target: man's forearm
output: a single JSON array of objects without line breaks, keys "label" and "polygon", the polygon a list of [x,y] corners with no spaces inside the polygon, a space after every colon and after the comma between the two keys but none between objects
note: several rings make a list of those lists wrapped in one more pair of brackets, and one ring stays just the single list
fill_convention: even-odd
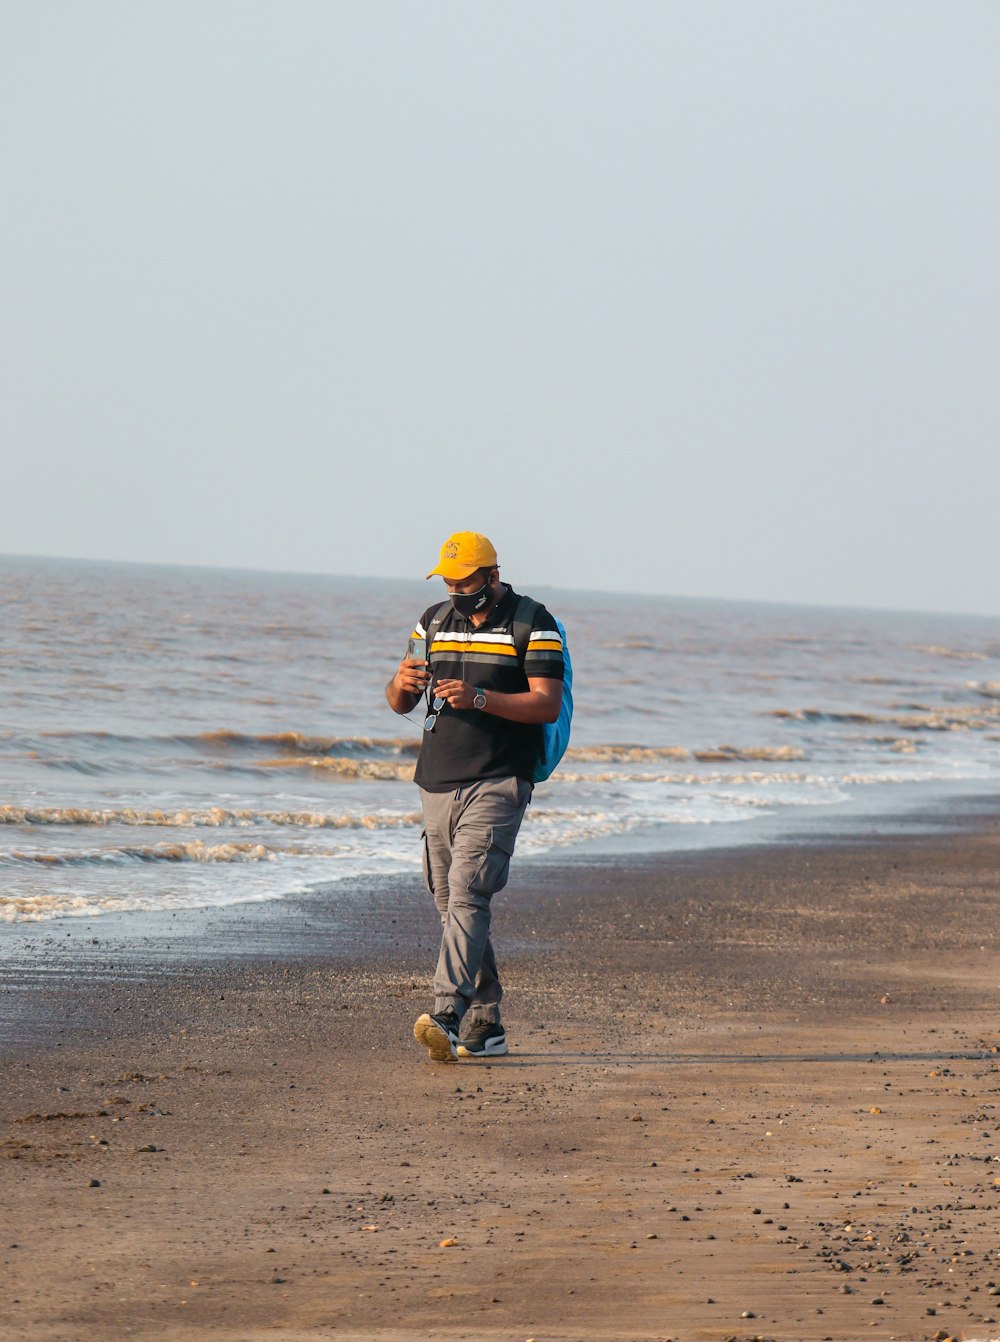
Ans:
[{"label": "man's forearm", "polygon": [[541,724],[554,722],[558,719],[561,705],[561,685],[559,696],[535,690],[517,693],[504,693],[493,691],[487,691],[487,702],[485,711],[506,720],[529,724]]},{"label": "man's forearm", "polygon": [[395,676],[386,685],[385,696],[390,707],[396,713],[402,715],[410,713],[415,707],[420,698],[420,693],[407,690],[399,686]]}]

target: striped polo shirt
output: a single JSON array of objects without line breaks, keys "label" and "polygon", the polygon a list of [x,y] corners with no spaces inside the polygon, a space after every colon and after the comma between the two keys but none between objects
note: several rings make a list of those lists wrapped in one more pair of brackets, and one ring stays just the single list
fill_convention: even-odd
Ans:
[{"label": "striped polo shirt", "polygon": [[[563,680],[564,670],[562,639],[554,619],[542,605],[535,612],[522,670],[514,635],[514,618],[520,598],[509,586],[484,623],[478,627],[449,607],[434,635],[429,655],[432,684],[441,679],[460,679],[489,691],[516,693],[528,690],[528,677]],[[442,792],[486,778],[509,777],[532,778],[542,740],[541,725],[515,723],[478,710],[454,710],[446,706],[438,717],[434,730],[423,734],[415,774],[415,782],[427,791]],[[414,630],[416,636],[425,637],[441,603],[426,610]]]}]

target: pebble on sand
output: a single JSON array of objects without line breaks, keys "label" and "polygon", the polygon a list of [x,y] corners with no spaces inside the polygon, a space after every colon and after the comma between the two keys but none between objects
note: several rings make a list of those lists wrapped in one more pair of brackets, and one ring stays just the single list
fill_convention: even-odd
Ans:
[{"label": "pebble on sand", "polygon": [[458,1238],[450,1237],[441,1240],[438,1246],[442,1248],[455,1247],[459,1244]]}]

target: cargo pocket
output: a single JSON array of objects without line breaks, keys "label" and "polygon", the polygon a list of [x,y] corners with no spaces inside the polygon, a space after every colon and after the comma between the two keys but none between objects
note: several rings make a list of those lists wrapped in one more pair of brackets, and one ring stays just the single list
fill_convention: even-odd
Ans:
[{"label": "cargo pocket", "polygon": [[495,828],[491,828],[489,845],[468,887],[472,893],[489,896],[503,889],[508,880],[510,859],[514,849],[514,838]]}]

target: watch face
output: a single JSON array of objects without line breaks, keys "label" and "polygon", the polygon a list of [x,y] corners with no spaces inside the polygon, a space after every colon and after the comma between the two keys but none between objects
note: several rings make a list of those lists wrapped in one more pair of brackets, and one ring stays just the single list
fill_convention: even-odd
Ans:
[{"label": "watch face", "polygon": [[473,706],[478,709],[484,708],[486,704],[486,695],[480,689],[475,695],[473,701]]}]

